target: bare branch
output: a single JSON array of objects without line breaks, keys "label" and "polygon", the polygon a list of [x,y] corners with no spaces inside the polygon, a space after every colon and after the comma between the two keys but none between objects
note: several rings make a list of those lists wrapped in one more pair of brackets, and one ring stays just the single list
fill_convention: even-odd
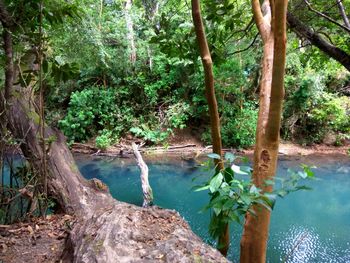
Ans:
[{"label": "bare branch", "polygon": [[336,60],[340,63],[346,68],[350,71],[350,55],[343,50],[332,44],[324,39],[321,35],[317,33],[294,16],[288,12],[287,17],[288,24],[290,29],[296,33],[300,37],[305,38],[310,41],[310,43],[317,47],[331,57]]},{"label": "bare branch", "polygon": [[228,56],[229,56],[239,53],[246,51],[251,48],[254,44],[256,40],[259,35],[259,33],[257,33],[254,38],[253,40],[246,48],[239,50],[233,52],[228,54]]},{"label": "bare branch", "polygon": [[309,10],[315,13],[324,18],[330,22],[336,25],[344,30],[349,33],[350,33],[350,28],[349,28],[345,26],[344,26],[336,21],[332,18],[317,10],[313,8],[308,0],[304,0],[304,1],[308,7]]},{"label": "bare branch", "polygon": [[346,14],[345,9],[342,3],[342,0],[336,0],[339,10],[344,22],[345,26],[350,29],[350,24],[348,16]]}]

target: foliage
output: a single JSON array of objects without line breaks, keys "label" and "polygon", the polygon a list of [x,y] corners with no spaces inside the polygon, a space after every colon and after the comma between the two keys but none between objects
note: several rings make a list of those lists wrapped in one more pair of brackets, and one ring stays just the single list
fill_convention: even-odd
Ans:
[{"label": "foliage", "polygon": [[[51,124],[61,127],[71,141],[82,141],[96,138],[96,144],[105,147],[130,131],[135,135],[154,143],[164,143],[177,127],[198,126],[204,130],[208,127],[207,105],[204,92],[202,69],[196,44],[189,7],[185,1],[157,1],[158,9],[151,7],[144,1],[134,1],[129,14],[133,22],[134,35],[137,52],[136,64],[131,64],[128,52],[129,46],[127,35],[124,1],[83,1],[43,0],[43,21],[44,61],[43,66],[45,93],[46,116]],[[204,0],[202,4],[203,17],[214,64],[215,85],[222,126],[222,137],[224,146],[248,147],[254,143],[258,90],[260,77],[261,39],[255,37],[258,31],[253,25],[249,2],[227,0],[216,2]],[[324,124],[341,139],[348,136],[345,122],[333,124],[334,120],[321,119],[322,113],[313,110],[318,109],[328,112],[338,107],[322,106],[328,93],[337,98],[349,81],[349,74],[334,61],[330,60],[318,50],[309,46],[302,47],[303,43],[293,34],[288,35],[289,46],[286,75],[286,97],[282,133],[284,138],[310,143],[321,142],[324,135],[317,127]],[[15,57],[23,62],[27,57],[29,51],[39,43],[38,27],[39,23],[38,8],[39,0],[31,1],[5,1],[18,26],[14,32]],[[328,35],[341,48],[348,51],[347,36],[339,34],[339,28],[310,14],[307,10],[300,12],[293,3],[291,7],[300,19],[327,31]],[[101,94],[88,95],[95,86],[111,91],[105,100]],[[36,82],[38,76],[23,68],[23,78]],[[85,96],[97,98],[97,105],[104,105],[101,109],[91,109],[96,105],[88,103]],[[323,8],[324,3],[311,3],[317,8]],[[4,65],[4,54],[0,53],[0,65]],[[208,141],[209,135],[207,131],[203,136],[204,141]],[[236,53],[249,47],[246,51]]]},{"label": "foliage", "polygon": [[[217,238],[222,235],[225,230],[224,226],[228,223],[233,222],[242,223],[242,220],[247,213],[255,214],[254,205],[259,205],[271,211],[273,208],[277,197],[284,197],[288,194],[300,190],[310,190],[311,188],[304,185],[300,185],[300,180],[314,178],[314,174],[309,166],[305,165],[301,165],[302,171],[296,172],[288,169],[289,177],[281,178],[276,178],[281,181],[279,188],[271,192],[265,192],[261,189],[257,188],[249,179],[241,179],[242,176],[251,176],[251,168],[248,166],[240,166],[233,163],[240,159],[245,159],[236,156],[231,153],[226,153],[224,162],[226,167],[224,170],[218,171],[214,170],[214,175],[203,185],[195,187],[195,191],[200,191],[209,190],[210,200],[208,204],[203,210],[211,209],[213,211],[209,227],[209,232],[212,238]],[[208,157],[214,159],[220,159],[220,156],[216,154],[209,154]],[[273,185],[275,181],[267,180],[265,186]]]},{"label": "foliage", "polygon": [[133,116],[131,108],[126,106],[116,107],[118,100],[118,89],[108,89],[101,87],[94,86],[83,90],[72,93],[67,114],[65,118],[59,122],[60,127],[63,131],[70,141],[83,141],[96,135],[98,131],[108,129],[111,133],[109,136],[109,132],[105,133],[101,138],[97,140],[100,143],[108,141],[106,137],[110,138],[113,133],[113,136],[118,136],[126,127],[130,126]]},{"label": "foliage", "polygon": [[96,147],[102,150],[104,150],[108,148],[114,141],[113,139],[113,135],[111,131],[106,130],[102,130],[102,132],[96,137],[95,141]]},{"label": "foliage", "polygon": [[[347,96],[337,97],[332,94],[324,93],[318,102],[317,107],[313,108],[310,113],[307,120],[310,122],[310,125],[316,133],[315,139],[322,140],[326,134],[332,131],[338,133],[338,144],[340,144],[341,139],[350,136],[350,120],[349,116],[350,112],[350,100]],[[320,126],[323,129],[319,129]]]},{"label": "foliage", "polygon": [[350,126],[347,115],[349,107],[348,104],[348,98],[344,96],[340,98],[335,92],[335,85],[343,85],[344,78],[343,71],[332,61],[323,64],[321,68],[315,68],[312,58],[303,63],[303,57],[295,53],[290,53],[287,58],[287,74],[285,79],[286,91],[286,99],[283,117],[283,136],[288,139],[296,139],[303,143],[321,143],[327,133],[334,133],[340,136],[346,135],[349,132]]},{"label": "foliage", "polygon": [[[255,134],[258,116],[257,111],[253,105],[246,103],[242,109],[239,108],[234,111],[232,106],[228,109],[229,113],[224,112],[221,128],[222,141],[224,145],[228,146],[241,147],[246,148],[252,146],[255,142]],[[206,142],[210,142],[210,132],[203,133],[202,139],[206,141]]]},{"label": "foliage", "polygon": [[148,121],[141,117],[137,125],[131,128],[130,131],[138,137],[140,137],[149,142],[156,143],[164,143],[169,136],[173,133],[173,130],[177,128],[182,129],[186,127],[186,121],[189,116],[189,105],[183,102],[179,102],[169,106],[164,112],[160,107],[158,115],[151,116],[153,117]]}]

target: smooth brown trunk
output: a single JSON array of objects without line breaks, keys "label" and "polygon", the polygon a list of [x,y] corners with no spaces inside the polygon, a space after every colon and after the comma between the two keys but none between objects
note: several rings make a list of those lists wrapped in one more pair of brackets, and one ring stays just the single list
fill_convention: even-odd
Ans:
[{"label": "smooth brown trunk", "polygon": [[[211,133],[213,148],[213,152],[221,156],[222,156],[222,147],[220,127],[220,121],[214,85],[213,66],[212,60],[206,37],[203,23],[201,15],[200,4],[199,0],[192,0],[192,13],[193,21],[200,53],[204,70],[206,99],[207,99],[210,117]],[[218,244],[218,248],[222,254],[226,256],[228,251],[230,242],[229,237],[229,226],[228,223],[225,227],[225,231],[223,235],[219,237]],[[217,171],[223,170],[224,166],[222,160],[215,160],[216,166]]]},{"label": "smooth brown trunk", "polygon": [[[263,35],[264,47],[264,52],[262,74],[262,80],[260,94],[260,102],[257,132],[257,137],[254,155],[253,181],[256,186],[262,189],[266,192],[272,191],[272,187],[264,184],[265,180],[274,178],[276,170],[278,155],[279,134],[284,93],[284,79],[285,63],[286,41],[286,16],[287,0],[275,1],[271,8],[272,18],[270,27],[266,26],[267,21],[261,14],[260,7],[255,0],[252,7],[255,8],[257,25],[264,25],[264,27],[259,29]],[[270,220],[270,212],[262,206],[253,206],[256,215],[247,214],[241,241],[241,253],[240,262],[247,263],[262,263],[266,261],[266,252]],[[262,30],[266,28],[271,28],[268,30]],[[256,10],[257,6],[260,10]]]}]

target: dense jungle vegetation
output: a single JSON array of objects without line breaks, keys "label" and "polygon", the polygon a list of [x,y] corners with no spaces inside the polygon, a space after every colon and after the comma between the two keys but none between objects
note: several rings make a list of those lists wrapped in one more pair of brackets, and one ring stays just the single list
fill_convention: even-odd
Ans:
[{"label": "dense jungle vegetation", "polygon": [[[308,188],[297,184],[297,180],[314,176],[309,167],[303,166],[304,171],[292,174],[291,188],[276,195],[273,191],[280,137],[305,145],[317,143],[340,145],[350,143],[350,44],[349,2],[338,0],[323,2],[303,0],[290,1],[284,0],[213,0],[193,1],[155,0],[54,0],[0,0],[0,17],[3,47],[0,52],[0,63],[4,70],[0,74],[0,136],[1,212],[7,219],[13,200],[27,198],[26,211],[21,208],[21,215],[46,214],[48,208],[77,216],[79,221],[72,229],[63,258],[80,260],[88,257],[97,262],[103,258],[113,258],[119,230],[133,231],[132,225],[121,227],[115,219],[129,214],[136,217],[141,210],[115,201],[102,181],[95,178],[88,181],[83,178],[66,143],[88,142],[103,150],[123,140],[136,138],[150,145],[158,144],[166,146],[182,130],[206,144],[212,144],[213,175],[201,189],[210,191],[209,207],[213,208],[211,224],[220,252],[226,256],[230,244],[228,223],[244,216],[244,224],[241,242],[241,262],[265,262],[271,210],[277,196]],[[238,182],[234,175],[243,173],[233,162],[236,158],[232,153],[224,155],[222,147],[246,148],[255,144],[253,168],[247,168],[246,174],[252,175],[249,182]],[[7,146],[17,144],[27,163],[15,170],[7,156]],[[104,253],[96,253],[94,243],[107,240],[108,245],[100,246]],[[9,183],[4,180],[5,168],[10,167]],[[124,232],[127,242],[133,242],[130,233]],[[134,143],[133,152],[142,159],[137,147]],[[135,250],[134,243],[124,245]],[[84,238],[89,230],[92,238]],[[177,248],[170,247],[169,251],[178,252]],[[150,198],[153,191],[148,187]]]},{"label": "dense jungle vegetation", "polygon": [[[199,58],[189,5],[186,1],[125,1],[113,0],[90,1],[79,1],[79,5],[52,6],[48,2],[43,9],[43,77],[46,119],[50,124],[61,129],[71,142],[93,141],[98,148],[104,149],[126,136],[136,136],[152,144],[166,144],[168,139],[179,129],[187,127],[204,142],[210,144],[207,107],[204,93],[202,65]],[[203,14],[214,65],[215,85],[219,107],[223,145],[229,147],[246,147],[254,145],[262,51],[262,42],[253,20],[249,1],[203,1]],[[282,123],[282,138],[304,144],[328,142],[339,145],[349,138],[350,130],[349,109],[350,105],[349,92],[350,74],[346,68],[313,45],[308,39],[289,30],[288,35],[287,66],[285,81],[285,104]],[[345,52],[349,52],[349,32],[311,10],[316,10],[343,23],[336,1],[324,2],[291,1],[289,8],[300,21]],[[23,61],[26,51],[39,41],[37,32],[28,27],[16,37],[16,57]],[[29,17],[37,8],[36,1],[15,1],[20,3],[12,4],[14,12]],[[23,70],[23,81],[30,78],[33,72]],[[343,2],[345,10],[350,10],[349,3]],[[4,65],[4,53],[0,63]],[[0,79],[4,83],[4,74]]]}]

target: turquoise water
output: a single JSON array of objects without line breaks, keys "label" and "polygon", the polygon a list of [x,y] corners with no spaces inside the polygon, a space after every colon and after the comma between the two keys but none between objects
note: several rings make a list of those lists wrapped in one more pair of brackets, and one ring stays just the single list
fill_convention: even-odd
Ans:
[{"label": "turquoise water", "polygon": [[[278,171],[279,176],[283,176],[288,168],[296,168],[301,163],[315,164],[318,168],[314,171],[320,180],[312,182],[313,191],[303,191],[291,194],[283,199],[279,199],[272,214],[267,256],[268,262],[350,262],[350,158],[334,156],[330,157],[313,156],[290,159],[286,158],[280,161]],[[209,213],[202,214],[197,212],[208,202],[208,195],[204,192],[192,192],[191,189],[195,184],[199,184],[201,180],[191,181],[194,177],[204,173],[201,169],[197,169],[194,162],[183,161],[179,159],[166,159],[148,162],[150,173],[150,183],[153,189],[156,205],[163,207],[177,210],[189,223],[194,232],[207,242],[213,244],[206,231],[209,221]],[[120,159],[80,157],[78,155],[77,160],[81,172],[88,179],[95,177],[103,181],[109,186],[111,193],[116,199],[138,205],[142,205],[142,194],[138,168],[132,159]],[[237,224],[231,224],[232,241],[228,258],[237,263],[239,256],[239,242],[241,231],[241,226]]]}]

